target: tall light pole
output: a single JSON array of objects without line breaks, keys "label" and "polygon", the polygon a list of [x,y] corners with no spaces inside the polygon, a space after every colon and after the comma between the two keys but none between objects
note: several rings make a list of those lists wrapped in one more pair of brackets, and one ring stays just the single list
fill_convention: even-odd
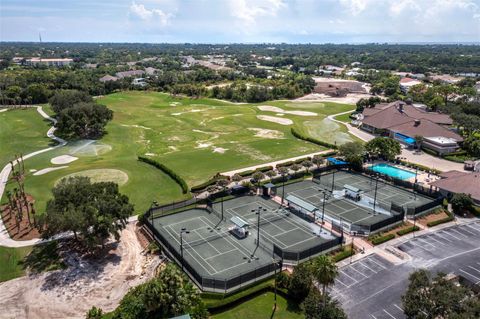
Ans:
[{"label": "tall light pole", "polygon": [[376,175],[375,178],[375,190],[374,197],[373,210],[374,215],[376,211],[376,202],[378,186],[378,175]]},{"label": "tall light pole", "polygon": [[257,215],[257,242],[256,246],[258,249],[260,237],[260,216],[262,211],[265,212],[266,210],[266,209],[260,206],[256,209],[254,209],[251,211]]},{"label": "tall light pole", "polygon": [[185,228],[181,228],[180,233],[180,243],[181,259],[181,263],[182,271],[184,271],[184,264],[183,247],[183,234],[189,234],[189,231],[184,227]]},{"label": "tall light pole", "polygon": [[332,173],[332,181],[331,190],[333,194],[335,179],[335,169]]},{"label": "tall light pole", "polygon": [[277,266],[279,263],[279,261],[274,259],[273,258],[274,272],[274,311],[276,310],[277,306]]},{"label": "tall light pole", "polygon": [[154,202],[153,200],[149,210],[150,214],[151,222],[152,228],[153,226],[153,209],[154,207],[158,207],[159,206],[157,201],[154,200]]},{"label": "tall light pole", "polygon": [[322,211],[322,226],[324,223],[324,217],[325,207],[326,197],[326,193],[327,192],[323,191],[323,196]]}]

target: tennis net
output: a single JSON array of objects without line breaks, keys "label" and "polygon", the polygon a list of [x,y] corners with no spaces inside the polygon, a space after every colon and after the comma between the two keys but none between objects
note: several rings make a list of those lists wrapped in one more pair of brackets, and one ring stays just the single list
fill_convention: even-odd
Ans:
[{"label": "tennis net", "polygon": [[185,247],[194,247],[202,245],[209,242],[215,241],[215,240],[227,237],[231,235],[229,232],[224,232],[220,233],[216,233],[216,234],[193,241],[188,241],[184,239],[184,243]]}]

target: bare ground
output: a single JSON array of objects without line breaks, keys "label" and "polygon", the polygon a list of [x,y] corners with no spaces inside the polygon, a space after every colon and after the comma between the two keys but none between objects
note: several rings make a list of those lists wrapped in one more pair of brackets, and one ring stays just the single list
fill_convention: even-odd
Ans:
[{"label": "bare ground", "polygon": [[93,306],[101,307],[105,311],[111,311],[116,308],[119,302],[129,289],[151,278],[160,261],[159,257],[145,256],[135,233],[135,225],[131,222],[122,233],[121,240],[118,244],[112,243],[105,257],[99,260],[91,259],[80,259],[74,253],[64,261],[70,266],[66,269],[48,272],[37,275],[31,275],[8,281],[0,284],[0,318],[13,318],[17,319],[28,318],[84,318],[87,311]]}]

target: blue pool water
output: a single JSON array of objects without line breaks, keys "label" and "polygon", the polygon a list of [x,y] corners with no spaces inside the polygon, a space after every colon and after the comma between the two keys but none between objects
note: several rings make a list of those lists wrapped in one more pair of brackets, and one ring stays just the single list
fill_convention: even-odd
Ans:
[{"label": "blue pool water", "polygon": [[382,163],[380,164],[376,164],[369,167],[369,169],[379,173],[387,175],[396,178],[404,180],[409,179],[415,176],[415,173],[410,172],[387,164]]}]

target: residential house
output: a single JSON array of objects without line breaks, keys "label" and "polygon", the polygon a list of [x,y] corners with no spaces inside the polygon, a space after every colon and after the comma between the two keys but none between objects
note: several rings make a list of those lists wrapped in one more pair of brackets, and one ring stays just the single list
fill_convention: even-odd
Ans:
[{"label": "residential house", "polygon": [[427,112],[420,108],[415,107],[402,101],[398,101],[390,103],[381,103],[372,108],[365,108],[362,114],[363,119],[360,125],[361,129],[377,135],[390,137],[409,147],[414,147],[417,143],[415,136],[423,136],[422,147],[432,150],[440,154],[445,154],[453,152],[459,148],[459,144],[463,142],[463,138],[458,134],[449,128],[454,123],[449,115],[435,112]]},{"label": "residential house", "polygon": [[25,60],[25,64],[28,65],[33,66],[42,65],[53,66],[57,67],[66,66],[72,63],[73,63],[73,59],[67,58],[44,58],[36,57],[34,58],[30,58]]},{"label": "residential house", "polygon": [[98,80],[103,83],[111,81],[117,81],[118,79],[117,77],[109,75],[106,75],[104,76]]},{"label": "residential house", "polygon": [[405,93],[407,93],[410,89],[410,88],[414,86],[423,83],[420,81],[409,77],[405,77],[401,79],[399,85],[400,85],[400,89]]},{"label": "residential house", "polygon": [[132,77],[139,77],[145,74],[145,71],[141,70],[131,70],[129,71],[118,72],[114,75],[116,75],[116,77],[120,79]]},{"label": "residential house", "polygon": [[474,202],[478,205],[480,204],[480,173],[476,172],[470,173],[455,171],[448,171],[450,172],[443,173],[440,179],[429,184],[437,189],[445,196],[450,197],[456,193],[462,193],[469,194],[472,198]]}]

